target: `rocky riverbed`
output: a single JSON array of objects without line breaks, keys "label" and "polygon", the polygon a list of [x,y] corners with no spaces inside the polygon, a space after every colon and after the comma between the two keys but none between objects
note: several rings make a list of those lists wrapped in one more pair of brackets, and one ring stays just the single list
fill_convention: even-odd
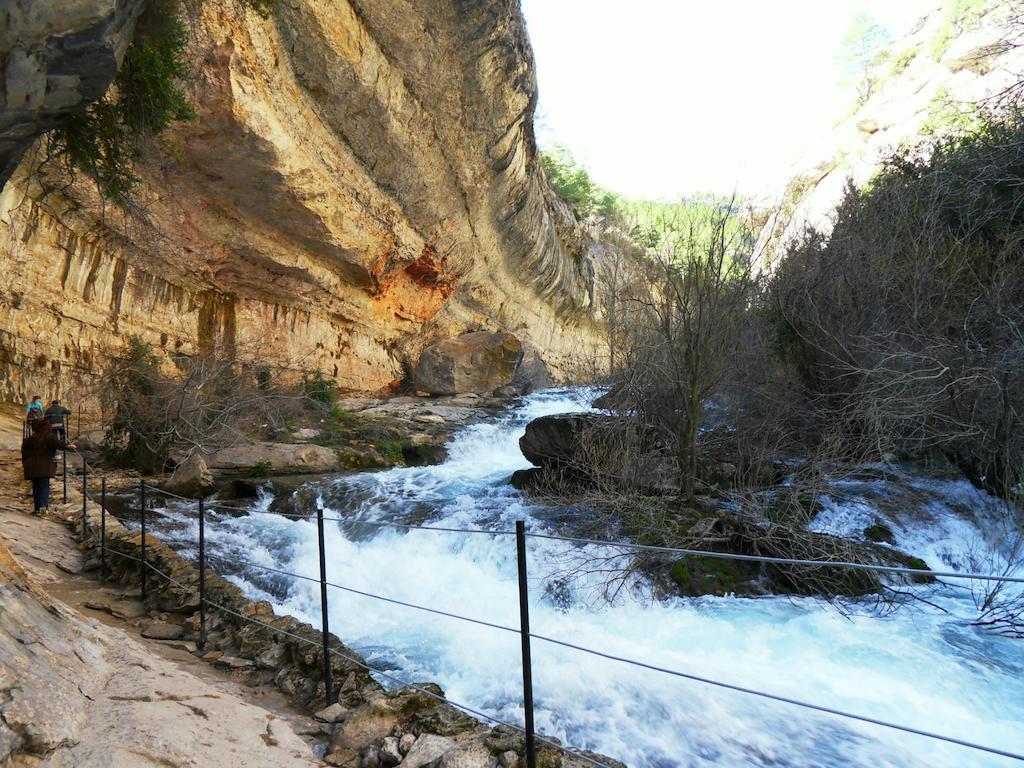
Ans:
[{"label": "rocky riverbed", "polygon": [[[9,679],[0,708],[0,765],[68,765],[107,765],[109,744],[83,735],[87,723],[108,735],[119,734],[130,763],[115,754],[113,765],[192,764],[200,755],[189,752],[189,743],[216,744],[202,765],[310,765],[319,763],[318,755],[329,764],[373,768],[396,765],[447,768],[513,768],[520,765],[524,742],[520,731],[489,727],[446,703],[442,689],[430,683],[386,691],[369,673],[372,667],[357,653],[331,636],[334,705],[325,706],[320,633],[293,617],[277,615],[268,603],[249,600],[237,587],[212,573],[207,579],[207,595],[219,607],[210,611],[206,647],[197,649],[199,623],[196,569],[157,539],[149,538],[146,557],[152,568],[146,600],[141,599],[139,574],[140,536],[108,514],[106,529],[113,589],[95,589],[80,601],[86,609],[102,612],[128,624],[150,641],[162,642],[222,671],[241,685],[234,712],[205,701],[219,698],[186,675],[174,676],[132,642],[84,628],[80,618],[30,583],[16,561],[0,547],[0,590],[19,596],[19,604],[6,602],[0,646],[0,679]],[[97,575],[100,510],[88,501],[84,556],[60,529],[38,536],[36,545],[58,551],[53,561],[66,570]],[[283,735],[274,715],[258,720],[259,729],[247,730],[252,716],[243,699],[276,689],[299,711],[314,715]],[[53,521],[32,520],[23,513],[24,500],[16,498],[3,514],[15,516],[13,530],[62,524],[81,532],[81,500],[52,508]],[[19,649],[27,633],[45,636],[49,655],[41,665],[38,654],[27,656]],[[549,748],[542,750],[544,765],[573,768],[587,764]],[[201,739],[165,710],[209,722]],[[254,756],[238,745],[247,732],[270,749]],[[160,678],[149,683],[145,675],[121,676],[122,667],[136,664]],[[143,736],[149,716],[160,716],[164,725]],[[72,669],[86,665],[91,673],[65,673],[66,656],[74,658]],[[152,744],[162,739],[179,746],[164,749],[163,758]],[[43,702],[54,697],[61,705],[44,715]],[[21,556],[40,560],[40,553],[22,546]],[[108,694],[104,706],[92,706],[100,689]],[[3,482],[14,485],[9,470]],[[78,678],[77,692],[68,688]]]},{"label": "rocky riverbed", "polygon": [[[528,537],[531,624],[539,635],[763,690],[1014,749],[1021,747],[1018,732],[1020,643],[991,635],[970,623],[978,615],[969,590],[943,581],[914,587],[918,596],[892,613],[873,596],[848,599],[842,608],[817,598],[767,595],[739,600],[724,583],[697,598],[651,597],[652,582],[641,577],[617,590],[622,548]],[[527,424],[544,415],[587,410],[593,394],[563,390],[532,394],[515,407],[467,426],[454,437],[444,463],[310,478],[291,510],[304,516],[324,507],[328,581],[366,594],[330,589],[330,622],[385,680],[437,680],[454,700],[513,723],[522,718],[517,636],[373,599],[367,593],[514,628],[518,619],[515,545],[508,533],[518,519],[543,536],[571,535],[588,525],[588,508],[580,502],[563,506],[526,497],[507,483],[512,473],[529,465],[518,444]],[[533,647],[539,723],[546,734],[644,768],[684,764],[791,766],[889,764],[902,767],[1000,764],[950,747],[701,686],[539,641]],[[933,478],[895,467],[845,478],[820,508],[808,532],[859,540],[878,518],[890,529],[896,548],[917,554],[932,568],[960,571],[981,546],[995,560],[1002,556],[999,540],[977,537],[992,531],[993,502],[960,480]],[[238,510],[210,511],[207,553],[251,599],[271,602],[276,611],[317,622],[320,608],[316,524],[275,514],[265,497]],[[195,556],[195,505],[170,503],[151,524],[183,555]],[[922,665],[942,673],[921,678]],[[267,573],[265,565],[300,577]],[[937,721],[928,713],[956,711]],[[868,677],[870,686],[848,684]]]}]

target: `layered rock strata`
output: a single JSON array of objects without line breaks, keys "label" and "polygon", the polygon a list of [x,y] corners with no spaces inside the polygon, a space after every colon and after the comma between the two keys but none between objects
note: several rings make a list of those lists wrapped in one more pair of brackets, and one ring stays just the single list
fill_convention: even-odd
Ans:
[{"label": "layered rock strata", "polygon": [[276,3],[266,15],[240,1],[218,0],[198,4],[189,23],[195,77],[189,85],[197,118],[174,127],[147,147],[132,210],[105,205],[83,179],[71,183],[42,158],[39,143],[30,151],[0,196],[0,398],[19,399],[35,388],[46,396],[95,374],[107,350],[134,333],[172,354],[225,345],[252,349],[300,368],[318,367],[347,387],[370,390],[400,379],[424,343],[473,330],[507,330],[536,345],[555,374],[564,377],[594,345],[593,259],[600,250],[552,193],[540,169],[531,125],[536,93],[531,51],[517,0],[470,3],[459,0],[299,0]]}]

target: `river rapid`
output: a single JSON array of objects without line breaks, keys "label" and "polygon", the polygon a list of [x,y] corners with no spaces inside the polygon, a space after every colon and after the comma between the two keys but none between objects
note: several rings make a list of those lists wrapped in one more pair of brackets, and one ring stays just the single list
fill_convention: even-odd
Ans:
[{"label": "river rapid", "polygon": [[[865,604],[848,615],[814,599],[728,597],[651,601],[642,594],[621,593],[613,605],[602,599],[599,579],[590,576],[553,592],[545,577],[582,554],[601,554],[601,548],[540,539],[528,539],[532,631],[623,657],[932,731],[1019,753],[1024,750],[1024,641],[989,635],[968,623],[977,612],[968,591],[948,585],[928,588],[927,599],[882,616]],[[673,677],[534,640],[532,648],[538,731],[574,747],[607,754],[635,768],[682,766],[1001,766],[1017,764],[1009,759]],[[323,504],[327,517],[509,532],[521,518],[532,532],[566,531],[564,511],[537,508],[506,482],[513,471],[528,466],[517,445],[527,422],[541,415],[589,409],[588,391],[552,390],[530,396],[515,407],[462,429],[441,465],[347,474],[318,482],[302,496]],[[516,541],[508,535],[458,534],[327,522],[328,579],[340,585],[517,628]],[[519,636],[330,589],[330,628],[376,667],[406,681],[437,681],[451,699],[512,723],[523,723]],[[893,528],[899,547],[946,571],[966,568],[967,552],[983,548],[992,568],[1000,566],[1001,542],[985,532],[996,503],[965,483],[906,476],[846,481],[843,493],[827,500],[816,529],[851,534],[881,516]],[[316,523],[271,514],[267,497],[242,516],[211,514],[207,532],[212,564],[256,598],[318,626],[319,585],[257,570],[246,562],[319,577]],[[193,509],[164,509],[156,531],[184,554],[194,556],[197,530]]]}]

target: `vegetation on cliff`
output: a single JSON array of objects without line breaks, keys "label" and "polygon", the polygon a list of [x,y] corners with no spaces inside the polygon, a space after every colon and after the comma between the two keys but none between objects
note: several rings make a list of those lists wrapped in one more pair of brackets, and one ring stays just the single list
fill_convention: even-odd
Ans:
[{"label": "vegetation on cliff", "polygon": [[[236,474],[248,466],[247,477],[256,478],[313,470],[384,467],[431,463],[443,455],[444,430],[422,427],[413,434],[398,419],[365,418],[345,410],[339,400],[339,384],[319,370],[302,370],[274,361],[258,348],[239,347],[211,349],[197,355],[176,355],[169,359],[139,337],[133,335],[125,347],[110,354],[96,394],[108,416],[104,438],[104,460],[157,476],[186,462],[186,456],[222,456]],[[290,455],[305,445],[314,450],[315,456]],[[286,461],[284,466],[277,465],[274,456]]]},{"label": "vegetation on cliff", "polygon": [[[1024,184],[1024,113],[1014,107],[979,113],[971,131],[928,141],[893,154],[867,187],[848,187],[830,236],[809,228],[771,269],[764,271],[739,211],[727,201],[686,210],[650,248],[644,243],[605,282],[612,390],[601,403],[618,414],[611,420],[586,423],[580,449],[549,461],[533,485],[550,494],[585,495],[630,528],[690,547],[872,562],[883,552],[890,562],[904,556],[874,543],[891,537],[881,525],[867,527],[862,542],[852,544],[808,531],[825,488],[855,468],[908,460],[956,467],[978,486],[1003,499],[1008,541],[1024,541],[1024,244],[1019,188]],[[819,594],[856,594],[866,589],[827,572],[802,585]],[[692,585],[691,574],[672,573],[669,581]]]},{"label": "vegetation on cliff", "polygon": [[768,285],[764,310],[777,360],[789,369],[816,417],[812,432],[821,435],[824,424],[837,425],[846,438],[882,453],[916,456],[939,450],[979,485],[1006,498],[1020,485],[1024,450],[1024,220],[1019,209],[1019,185],[1024,182],[1024,116],[1016,109],[986,116],[972,133],[943,139],[893,156],[867,189],[849,189],[838,210],[836,226],[829,239],[812,230],[793,246]]},{"label": "vegetation on cliff", "polygon": [[133,168],[146,137],[158,134],[174,121],[191,119],[194,115],[183,83],[190,71],[186,57],[187,33],[179,0],[151,0],[137,22],[136,30],[111,90],[101,99],[89,105],[84,112],[70,117],[49,135],[48,153],[60,160],[70,173],[81,172],[93,180],[104,197],[123,202],[137,181]]}]

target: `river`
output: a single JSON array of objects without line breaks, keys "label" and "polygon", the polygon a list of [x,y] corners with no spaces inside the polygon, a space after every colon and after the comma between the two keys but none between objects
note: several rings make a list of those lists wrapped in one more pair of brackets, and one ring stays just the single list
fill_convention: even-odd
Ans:
[{"label": "river", "polygon": [[[532,631],[616,655],[940,733],[1010,751],[1024,752],[1024,641],[993,636],[969,624],[976,608],[966,590],[943,586],[928,589],[927,600],[881,616],[867,604],[848,615],[816,599],[711,597],[653,602],[640,595],[621,594],[613,605],[601,599],[599,584],[586,578],[558,591],[547,590],[546,575],[589,549],[558,541],[528,539]],[[665,675],[534,640],[533,657],[538,730],[572,746],[610,755],[635,768],[682,766],[1004,766],[1013,760]],[[587,391],[552,390],[530,396],[512,409],[467,427],[456,436],[444,464],[342,475],[317,482],[316,493],[328,517],[507,532],[521,518],[533,532],[550,531],[561,511],[534,507],[506,482],[512,471],[529,466],[517,446],[527,421],[542,415],[588,409]],[[397,529],[327,523],[328,580],[344,586],[517,628],[518,624],[515,540],[508,536]],[[511,722],[522,723],[519,636],[331,589],[330,628],[377,667],[408,681],[436,681],[450,699]],[[986,542],[976,523],[990,513],[993,501],[964,483],[908,476],[900,483],[878,479],[849,482],[841,501],[829,501],[814,524],[821,530],[849,533],[881,516],[891,524],[900,547],[943,569],[964,568],[966,551],[984,545],[998,562],[999,542]],[[318,578],[316,522],[291,520],[266,511],[271,499],[262,499],[243,517],[212,515],[207,535],[214,565],[253,596],[318,626],[319,585],[267,573],[244,565],[251,562]],[[194,513],[168,508],[155,527],[169,543],[193,557],[196,535]],[[906,495],[914,510],[890,502],[910,487],[925,494]]]}]

